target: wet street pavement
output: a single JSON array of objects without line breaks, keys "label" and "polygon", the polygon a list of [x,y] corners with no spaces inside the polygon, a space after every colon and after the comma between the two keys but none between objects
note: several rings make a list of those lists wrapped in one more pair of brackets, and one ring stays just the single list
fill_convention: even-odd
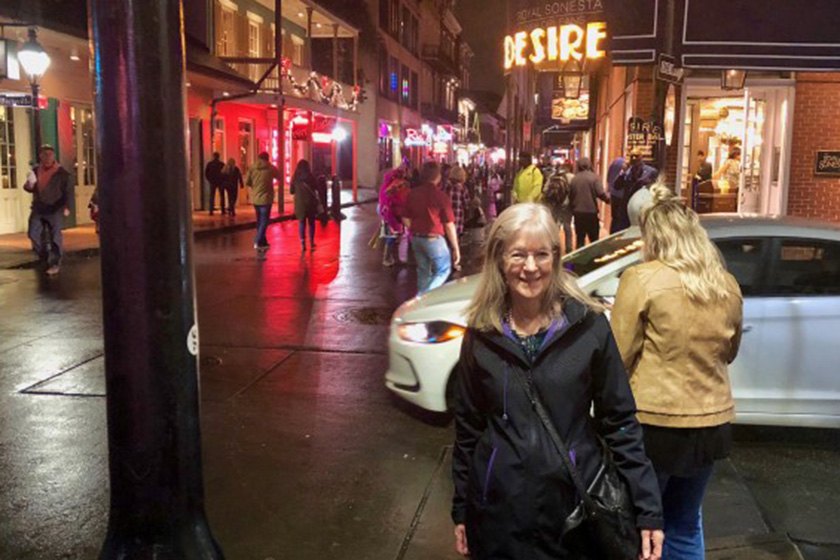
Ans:
[{"label": "wet street pavement", "polygon": [[[414,295],[415,274],[410,267],[381,268],[381,253],[366,246],[377,225],[373,204],[346,210],[348,220],[318,228],[317,250],[301,253],[295,221],[269,227],[270,252],[261,259],[252,250],[252,230],[208,236],[195,243],[201,354],[202,426],[207,509],[212,529],[229,559],[290,559],[405,560],[452,559],[449,465],[452,426],[449,418],[421,413],[391,397],[383,386],[389,317],[398,304]],[[95,559],[106,529],[108,491],[99,258],[69,258],[58,278],[49,280],[33,269],[0,271],[0,560]],[[840,451],[837,432],[740,429],[733,460],[722,464],[710,490],[706,511],[709,558],[799,558],[786,535],[794,539],[807,559],[840,558],[840,480],[836,474]],[[473,243],[465,271],[477,269],[477,243]]]}]

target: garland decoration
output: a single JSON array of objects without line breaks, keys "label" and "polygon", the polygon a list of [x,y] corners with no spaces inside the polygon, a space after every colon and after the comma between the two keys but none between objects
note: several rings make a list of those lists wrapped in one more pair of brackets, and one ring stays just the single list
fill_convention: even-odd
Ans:
[{"label": "garland decoration", "polygon": [[319,76],[316,71],[311,71],[306,82],[302,84],[297,82],[291,71],[292,63],[290,58],[281,56],[280,65],[280,77],[281,91],[284,78],[289,81],[291,86],[298,96],[303,97],[307,96],[328,105],[342,109],[355,111],[361,101],[361,87],[355,85],[349,101],[344,95],[342,85],[326,76]]}]

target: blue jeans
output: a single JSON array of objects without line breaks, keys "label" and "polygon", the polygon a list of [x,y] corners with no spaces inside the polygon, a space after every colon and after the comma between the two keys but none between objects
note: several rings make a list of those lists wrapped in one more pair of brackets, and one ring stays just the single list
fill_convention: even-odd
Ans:
[{"label": "blue jeans", "polygon": [[418,295],[422,294],[440,286],[448,279],[451,271],[451,258],[448,246],[443,237],[429,238],[415,236],[411,239],[417,265],[417,277]]},{"label": "blue jeans", "polygon": [[316,221],[316,217],[306,217],[303,219],[298,220],[299,224],[299,235],[301,243],[305,243],[306,225],[308,221],[309,227],[309,235],[310,243],[314,244],[315,231]]},{"label": "blue jeans", "polygon": [[660,472],[657,475],[663,503],[665,527],[665,538],[662,560],[704,560],[704,543],[702,517],[702,503],[706,488],[712,474],[713,466],[709,464],[692,477],[679,477]]},{"label": "blue jeans", "polygon": [[257,226],[255,240],[255,244],[260,247],[264,247],[268,246],[266,235],[271,209],[271,204],[267,205],[254,205],[257,219]]},{"label": "blue jeans", "polygon": [[[40,260],[46,262],[48,266],[59,266],[61,261],[63,238],[62,234],[63,216],[63,209],[50,214],[39,214],[34,211],[30,213],[28,228],[28,235],[34,251],[38,254]],[[42,239],[46,236],[46,242]]]}]

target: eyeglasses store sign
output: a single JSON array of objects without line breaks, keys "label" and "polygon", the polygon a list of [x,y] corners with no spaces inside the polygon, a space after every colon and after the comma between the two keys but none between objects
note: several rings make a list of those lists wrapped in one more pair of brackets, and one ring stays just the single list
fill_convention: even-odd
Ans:
[{"label": "eyeglasses store sign", "polygon": [[529,32],[523,31],[504,37],[504,69],[509,70],[515,66],[519,67],[524,66],[530,62],[538,66],[545,62],[576,60],[597,60],[607,55],[603,45],[607,35],[605,22],[591,22],[584,25],[572,24],[534,28]]}]

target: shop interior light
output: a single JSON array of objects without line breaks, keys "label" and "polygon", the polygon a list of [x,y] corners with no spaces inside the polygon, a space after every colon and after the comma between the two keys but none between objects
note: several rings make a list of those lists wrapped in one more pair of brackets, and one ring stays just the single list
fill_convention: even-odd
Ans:
[{"label": "shop interior light", "polygon": [[747,71],[734,69],[729,69],[727,70],[723,70],[721,76],[721,89],[729,91],[734,90],[740,90],[744,89],[747,75]]},{"label": "shop interior light", "polygon": [[333,135],[329,133],[321,132],[312,132],[312,142],[318,144],[330,144],[333,140]]},{"label": "shop interior light", "polygon": [[37,35],[34,28],[28,29],[28,39],[17,52],[17,57],[19,62],[25,73],[29,76],[31,81],[35,83],[43,76],[49,66],[51,61],[49,56],[44,50],[37,40]]},{"label": "shop interior light", "polygon": [[71,50],[70,55],[69,57],[71,61],[77,62],[81,60],[78,51],[74,46]]}]

